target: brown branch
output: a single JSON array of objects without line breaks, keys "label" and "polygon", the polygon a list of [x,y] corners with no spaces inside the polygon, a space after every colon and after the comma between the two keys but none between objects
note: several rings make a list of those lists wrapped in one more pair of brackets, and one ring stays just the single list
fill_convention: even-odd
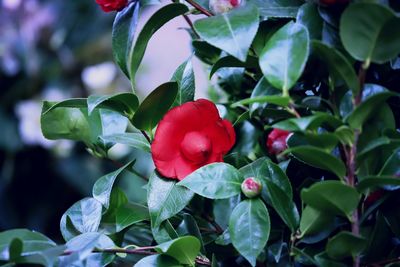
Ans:
[{"label": "brown branch", "polygon": [[151,145],[151,140],[147,133],[145,131],[141,130],[142,135],[146,138],[146,139]]},{"label": "brown branch", "polygon": [[211,12],[204,8],[203,7],[193,0],[184,0],[187,2],[191,5],[197,10],[203,14],[209,17],[213,16],[215,15],[211,13]]},{"label": "brown branch", "polygon": [[188,16],[184,14],[185,15],[182,15],[185,20],[189,26],[192,30],[193,32],[196,36],[196,37],[200,39],[200,37],[196,31],[195,32],[194,26],[192,22]]}]

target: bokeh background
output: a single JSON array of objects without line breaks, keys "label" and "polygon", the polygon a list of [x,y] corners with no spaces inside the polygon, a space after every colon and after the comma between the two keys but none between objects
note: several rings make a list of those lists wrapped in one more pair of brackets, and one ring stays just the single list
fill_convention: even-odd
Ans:
[{"label": "bokeh background", "polygon": [[[83,144],[66,141],[49,141],[43,137],[40,128],[40,113],[43,100],[57,101],[72,97],[86,97],[92,94],[108,94],[130,90],[129,82],[113,62],[111,46],[111,29],[115,14],[102,12],[93,0],[66,1],[62,0],[0,0],[0,231],[15,228],[27,228],[41,232],[58,242],[62,241],[59,229],[59,221],[63,213],[75,202],[86,196],[90,196],[93,183],[101,176],[116,169],[116,162],[125,162],[129,159],[137,158],[136,169],[143,175],[148,175],[152,168],[150,156],[118,145],[110,150],[110,160],[95,158],[87,152]],[[170,79],[175,69],[191,55],[190,39],[183,18],[176,18],[155,34],[150,43],[140,70],[137,81],[139,96],[142,99],[153,89]],[[131,175],[120,180],[128,196],[137,202],[145,201],[144,181]],[[208,85],[203,64],[193,59],[196,76],[197,98],[207,96]],[[139,28],[159,6],[150,6],[142,9]]]}]

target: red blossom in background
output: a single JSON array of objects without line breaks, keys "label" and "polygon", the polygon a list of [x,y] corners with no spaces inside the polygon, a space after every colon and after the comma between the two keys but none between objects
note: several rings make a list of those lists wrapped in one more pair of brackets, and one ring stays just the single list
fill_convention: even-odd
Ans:
[{"label": "red blossom in background", "polygon": [[157,128],[153,142],[151,146],[152,157],[157,170],[165,177],[181,180],[197,169],[207,164],[217,162],[223,162],[223,157],[233,146],[235,142],[235,133],[232,124],[228,121],[221,118],[214,103],[205,99],[200,99],[196,101],[188,102],[169,111],[160,122]]},{"label": "red blossom in background", "polygon": [[284,130],[278,129],[274,129],[268,136],[266,144],[268,150],[270,154],[276,155],[282,152],[287,148],[287,144],[286,142],[287,138],[290,134],[290,132]]},{"label": "red blossom in background", "polygon": [[118,11],[122,10],[124,8],[128,5],[128,0],[96,0],[96,3],[99,4],[103,11],[107,12]]}]

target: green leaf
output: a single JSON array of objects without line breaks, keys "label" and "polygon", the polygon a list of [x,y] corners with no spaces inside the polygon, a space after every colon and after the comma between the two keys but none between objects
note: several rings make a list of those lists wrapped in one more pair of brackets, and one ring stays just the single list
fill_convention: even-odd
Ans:
[{"label": "green leaf", "polygon": [[191,57],[180,65],[174,73],[171,81],[177,81],[179,89],[173,106],[178,106],[184,103],[194,100],[195,90],[195,78],[192,63],[192,57]]},{"label": "green leaf", "polygon": [[267,203],[272,205],[271,197],[265,189],[267,186],[266,181],[269,181],[273,183],[283,191],[287,195],[289,199],[292,199],[292,188],[289,180],[284,171],[276,164],[267,158],[263,157],[241,168],[240,171],[244,178],[250,177],[254,177],[261,181],[263,185],[262,196]]},{"label": "green leaf", "polygon": [[271,126],[275,128],[281,129],[292,132],[300,131],[301,132],[308,130],[316,130],[320,127],[329,126],[327,127],[335,128],[339,127],[342,123],[339,119],[327,113],[318,112],[313,115],[299,118],[292,118],[281,121]]},{"label": "green leaf", "polygon": [[232,56],[224,56],[226,57],[221,57],[213,66],[211,70],[209,75],[210,79],[219,69],[229,67],[254,68],[258,68],[258,61],[256,57],[252,56],[248,56],[248,57],[245,63],[239,60]]},{"label": "green leaf", "polygon": [[157,227],[164,221],[170,218],[182,210],[190,201],[193,197],[194,194],[189,190],[185,188],[181,187],[177,185],[176,181],[169,179],[161,178],[154,172],[149,181],[148,188],[148,193],[147,198],[149,211],[153,229],[154,228]]},{"label": "green leaf", "polygon": [[338,50],[334,49],[319,41],[313,41],[312,46],[313,52],[325,63],[328,68],[330,72],[336,80],[340,79],[344,81],[346,85],[352,92],[354,96],[358,94],[360,87],[358,78],[356,73],[353,67],[350,63]]},{"label": "green leaf", "polygon": [[305,27],[306,27],[309,33],[311,39],[321,40],[322,34],[323,21],[319,14],[318,9],[318,5],[314,3],[305,3],[299,8],[296,19],[296,22],[301,24]]},{"label": "green leaf", "polygon": [[241,185],[243,178],[239,171],[231,165],[224,163],[212,163],[214,164],[209,164],[198,169],[189,175],[184,179],[177,184],[177,185],[186,187],[197,194],[201,195],[201,196],[213,199],[222,199],[231,197],[241,193]]},{"label": "green leaf", "polygon": [[25,229],[14,229],[9,231],[0,232],[0,261],[6,261],[17,258],[20,256],[24,256],[51,248],[55,247],[56,245],[54,242],[42,234]]},{"label": "green leaf", "polygon": [[275,87],[282,90],[285,94],[294,85],[301,75],[306,64],[309,52],[309,38],[307,30],[301,24],[289,22],[271,37],[265,46],[261,54],[259,63],[263,73],[267,80]]},{"label": "green leaf", "polygon": [[241,202],[234,210],[231,215],[229,223],[229,231],[233,246],[236,248],[239,253],[249,261],[252,266],[255,266],[257,257],[262,251],[267,243],[270,232],[270,220],[268,211],[264,203],[258,198],[254,199],[247,199]]},{"label": "green leaf", "polygon": [[148,210],[146,207],[138,204],[132,203],[128,203],[116,209],[116,231],[119,232],[130,226],[134,224],[145,220],[149,220],[150,218]]},{"label": "green leaf", "polygon": [[138,69],[140,64],[142,60],[147,46],[150,39],[156,31],[169,21],[174,18],[178,16],[182,15],[189,11],[188,7],[186,5],[178,3],[175,3],[164,6],[154,13],[151,17],[146,23],[137,37],[136,42],[128,59],[128,63],[127,63],[131,81],[133,84]]},{"label": "green leaf", "polygon": [[346,168],[344,164],[341,160],[329,153],[322,149],[316,147],[310,146],[299,146],[293,147],[285,150],[284,154],[290,153],[298,159],[302,161],[311,166],[325,170],[327,170],[335,174],[338,178],[343,179],[346,173]]},{"label": "green leaf", "polygon": [[131,118],[135,112],[139,105],[139,101],[136,95],[129,93],[120,93],[115,95],[93,95],[89,96],[87,100],[88,114],[91,114],[95,108],[99,107],[106,107],[110,109],[118,112]]},{"label": "green leaf", "polygon": [[400,33],[398,29],[400,26],[400,20],[391,9],[382,5],[374,3],[356,3],[348,7],[342,14],[340,22],[340,36],[345,49],[356,59],[360,61],[371,62],[380,64],[384,63],[397,56],[400,51]]},{"label": "green leaf", "polygon": [[369,190],[372,190],[378,187],[389,186],[399,186],[400,184],[400,179],[396,176],[388,176],[384,175],[386,176],[371,176],[363,177],[362,180],[358,183],[357,188],[359,192],[365,192]]},{"label": "green leaf", "polygon": [[242,105],[246,105],[256,103],[267,103],[274,104],[280,106],[287,107],[290,101],[290,97],[286,96],[276,95],[266,95],[268,96],[264,96],[252,97],[241,100],[232,104],[231,107],[234,108]]},{"label": "green leaf", "polygon": [[201,38],[210,44],[225,51],[229,54],[244,62],[246,61],[248,51],[255,36],[259,25],[259,18],[258,9],[253,5],[249,4],[243,7],[235,9],[230,12],[207,18],[197,20],[194,24],[194,28]]},{"label": "green leaf", "polygon": [[139,149],[146,152],[150,152],[150,145],[146,138],[140,133],[122,133],[118,134],[115,134],[103,136],[98,137],[105,143],[117,143],[129,146],[135,148]]},{"label": "green leaf", "polygon": [[151,229],[154,240],[159,244],[163,243],[168,242],[179,237],[178,233],[176,231],[169,220],[168,219],[164,221],[159,225],[155,227],[152,221]]},{"label": "green leaf", "polygon": [[[265,96],[273,96],[280,95],[281,91],[275,88],[271,85],[268,82],[264,77],[262,77],[254,88],[250,97],[250,99],[260,99],[261,101],[259,102],[251,103],[249,107],[250,113],[250,115],[254,115],[253,114],[257,109],[261,109],[261,110],[265,109],[268,105],[268,101],[264,102],[261,98]],[[273,103],[271,102],[271,104],[275,104]]]},{"label": "green leaf", "polygon": [[196,265],[194,263],[197,256],[200,250],[200,246],[201,246],[200,242],[196,237],[192,236],[184,236],[168,242],[160,244],[154,248],[157,252],[165,254],[172,257],[177,260],[181,264],[186,264],[192,266]]},{"label": "green leaf", "polygon": [[178,261],[171,257],[166,255],[152,255],[143,258],[134,265],[134,267],[180,267],[182,266]]},{"label": "green leaf", "polygon": [[316,234],[321,231],[325,230],[326,226],[329,225],[334,218],[334,216],[328,213],[315,209],[310,206],[306,206],[303,211],[301,215],[299,230],[300,230],[300,236],[297,238],[301,239],[304,236]]},{"label": "green leaf", "polygon": [[300,146],[312,146],[325,150],[326,152],[330,152],[335,148],[339,141],[339,140],[336,135],[337,134],[326,132],[318,133],[314,133],[306,132],[304,133],[295,133],[291,134],[287,140],[287,144],[289,148]]},{"label": "green leaf", "polygon": [[116,62],[124,73],[129,77],[128,65],[127,64],[128,58],[130,58],[133,51],[133,43],[139,17],[139,11],[140,7],[139,0],[121,11],[117,13],[113,24],[112,33],[112,45],[113,55]]},{"label": "green leaf", "polygon": [[328,240],[326,247],[326,251],[329,256],[334,259],[340,260],[350,256],[355,257],[359,255],[363,251],[367,244],[366,239],[355,235],[350,232],[343,231]]},{"label": "green leaf", "polygon": [[253,4],[257,6],[259,10],[262,17],[269,18],[296,18],[296,14],[298,13],[299,7],[303,2],[298,0],[248,0],[248,2]]},{"label": "green leaf", "polygon": [[377,109],[388,99],[393,96],[400,96],[400,95],[393,92],[387,91],[375,94],[369,97],[353,110],[346,119],[346,120],[353,129],[357,129],[361,130],[364,123],[374,114],[375,114]]},{"label": "green leaf", "polygon": [[132,121],[133,125],[140,130],[144,130],[151,131],[157,124],[162,118],[166,112],[167,112],[174,102],[178,92],[178,84],[175,82],[168,82],[161,85],[151,92],[141,104],[134,115]]},{"label": "green leaf", "polygon": [[109,207],[110,201],[110,197],[112,189],[117,178],[123,171],[130,168],[134,165],[135,161],[135,160],[128,163],[119,169],[103,176],[97,180],[93,187],[92,193],[94,198],[103,205],[106,209]]},{"label": "green leaf", "polygon": [[204,254],[206,253],[204,246],[203,239],[200,230],[196,221],[194,217],[188,213],[184,213],[182,216],[182,220],[178,227],[177,226],[176,230],[179,236],[185,236],[190,235],[195,237],[200,241],[201,247],[200,251]]},{"label": "green leaf", "polygon": [[293,234],[295,232],[299,223],[299,214],[297,209],[294,203],[290,197],[280,188],[274,183],[266,179],[266,188],[267,193],[270,197],[271,201],[273,207],[285,223],[290,229]]},{"label": "green leaf", "polygon": [[400,148],[399,148],[395,150],[386,161],[384,165],[381,170],[380,169],[379,175],[389,175],[400,176]]},{"label": "green leaf", "polygon": [[360,196],[356,189],[342,183],[338,181],[322,181],[314,184],[310,187],[302,190],[301,193],[301,197],[304,203],[305,203],[316,209],[329,213],[333,215],[340,215],[345,216],[350,219],[352,212],[357,208],[360,198]]},{"label": "green leaf", "polygon": [[60,225],[63,235],[66,240],[69,240],[70,235],[68,233],[64,234],[63,229],[67,228],[67,224],[68,218],[73,226],[79,233],[93,232],[97,232],[101,220],[102,214],[102,204],[93,198],[85,198],[75,203],[66,211],[62,217]]}]

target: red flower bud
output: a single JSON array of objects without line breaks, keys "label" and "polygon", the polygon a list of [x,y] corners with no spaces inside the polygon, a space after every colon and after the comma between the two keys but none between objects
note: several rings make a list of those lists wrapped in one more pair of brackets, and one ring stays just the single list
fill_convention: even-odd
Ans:
[{"label": "red flower bud", "polygon": [[128,4],[128,0],[96,0],[96,3],[99,4],[103,11],[108,12],[115,11],[119,11],[126,7]]},{"label": "red flower bud", "polygon": [[232,124],[228,121],[221,118],[214,103],[208,100],[202,99],[195,101],[186,103],[170,110],[159,123],[151,146],[152,158],[157,169],[164,177],[181,180],[197,169],[207,164],[223,161],[223,156],[231,149],[235,142],[235,133]]},{"label": "red flower bud", "polygon": [[369,208],[372,205],[384,195],[384,190],[380,189],[369,194],[367,198],[366,198],[364,202],[364,206],[365,208]]},{"label": "red flower bud", "polygon": [[209,6],[212,12],[218,14],[227,12],[234,8],[239,6],[241,4],[241,0],[210,0],[209,2]]},{"label": "red flower bud", "polygon": [[253,177],[249,177],[245,179],[241,185],[241,189],[244,195],[249,198],[253,198],[259,195],[260,195],[262,188],[262,183],[257,179]]},{"label": "red flower bud", "polygon": [[290,132],[284,130],[278,129],[274,129],[268,136],[266,144],[268,150],[270,154],[275,155],[279,154],[285,150],[286,150],[287,146],[287,141],[286,143],[287,138],[290,134]]}]

